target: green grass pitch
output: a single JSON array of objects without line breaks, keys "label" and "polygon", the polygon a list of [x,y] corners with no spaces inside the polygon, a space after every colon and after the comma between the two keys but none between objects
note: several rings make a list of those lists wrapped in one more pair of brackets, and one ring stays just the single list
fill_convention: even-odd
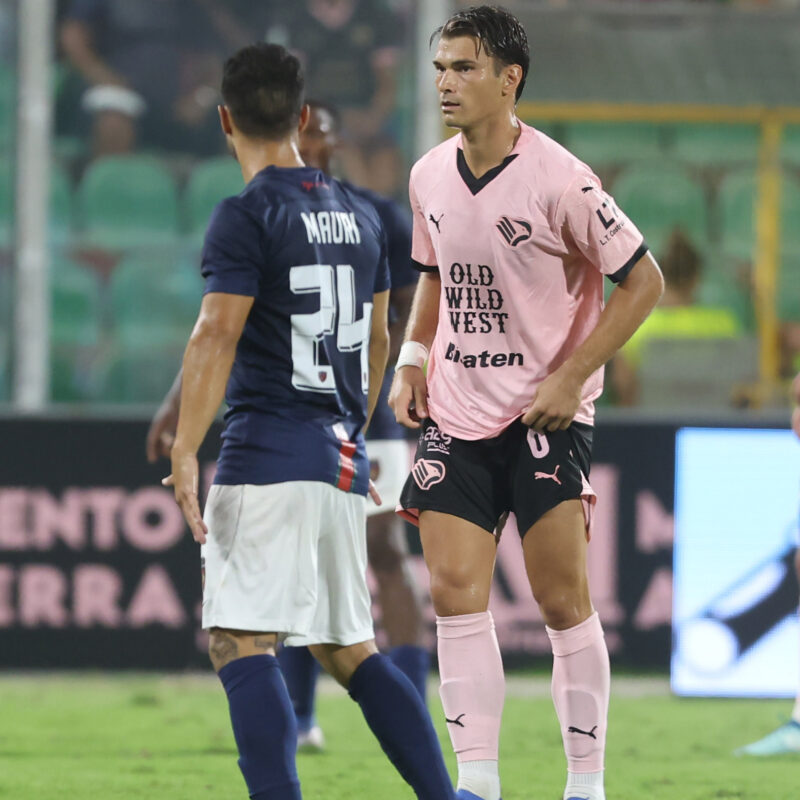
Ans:
[{"label": "green grass pitch", "polygon": [[[108,800],[160,800],[247,799],[239,771],[223,691],[212,676],[115,676],[83,675],[73,676],[0,677],[0,798],[12,800],[55,800],[93,798]],[[661,682],[619,679],[614,682],[607,761],[606,789],[609,800],[708,800],[725,797],[752,800],[795,800],[800,797],[800,755],[760,760],[733,758],[732,749],[768,732],[790,712],[789,701],[691,700],[670,698]],[[305,800],[352,800],[356,798],[412,800],[412,794],[394,772],[369,733],[356,705],[337,687],[328,687],[319,697],[319,716],[329,742],[325,754],[299,756],[298,764]],[[505,708],[501,748],[501,772],[505,800],[561,800],[565,764],[545,676],[515,676],[510,682]],[[432,690],[431,706],[451,774],[456,769],[438,703]]]}]

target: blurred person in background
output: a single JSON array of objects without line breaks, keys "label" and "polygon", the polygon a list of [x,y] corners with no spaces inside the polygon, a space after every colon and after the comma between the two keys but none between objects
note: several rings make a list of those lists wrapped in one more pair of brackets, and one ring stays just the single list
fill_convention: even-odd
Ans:
[{"label": "blurred person in background", "polygon": [[397,77],[403,40],[403,21],[381,0],[298,0],[298,2],[276,4],[270,9],[265,39],[284,45],[298,56],[306,68],[308,96],[323,98],[338,109],[342,117],[342,139],[340,154],[348,178],[359,185],[373,188],[371,171],[362,149],[374,139],[392,139],[390,119],[397,102]]},{"label": "blurred person in background", "polygon": [[671,233],[659,262],[665,282],[664,293],[658,305],[611,361],[611,384],[619,405],[632,406],[639,402],[639,383],[637,371],[646,355],[648,340],[659,338],[734,338],[743,333],[740,323],[732,311],[726,308],[698,305],[696,297],[702,274],[703,266],[700,254],[686,234],[678,228]]},{"label": "blurred person in background", "polygon": [[[206,155],[218,152],[220,147],[216,106],[219,100],[219,41],[213,20],[198,0],[70,0],[62,16],[59,37],[62,50],[68,62],[83,84],[80,100],[81,119],[63,120],[64,125],[84,126],[88,118],[91,129],[91,155],[95,157],[131,152],[140,148],[152,148]],[[61,116],[70,115],[72,108],[62,109]]]},{"label": "blurred person in background", "polygon": [[[735,751],[735,755],[764,756],[771,756],[789,753],[800,753],[800,686],[798,691],[790,719],[763,738],[743,747]],[[793,431],[800,439],[800,372],[793,379],[791,390],[793,406],[791,425]],[[795,551],[795,566],[798,578],[800,584],[800,547]]]},{"label": "blurred person in background", "polygon": [[[403,428],[396,422],[387,402],[395,363],[409,313],[418,275],[411,262],[411,216],[395,203],[368,190],[351,187],[375,207],[383,223],[386,234],[391,281],[390,306],[390,355],[381,393],[367,434],[367,448],[373,480],[384,502],[382,506],[370,504],[367,510],[367,543],[368,561],[377,582],[382,624],[387,634],[390,658],[415,686],[423,699],[431,657],[422,644],[423,626],[422,603],[411,569],[403,521],[394,512],[407,474],[409,457]],[[322,749],[324,739],[314,714],[316,679],[320,668],[307,648],[283,647],[278,655],[298,719],[298,746],[302,749]],[[309,99],[310,120],[300,136],[300,153],[304,162],[331,175],[332,161],[340,144],[340,120],[335,107]]]}]

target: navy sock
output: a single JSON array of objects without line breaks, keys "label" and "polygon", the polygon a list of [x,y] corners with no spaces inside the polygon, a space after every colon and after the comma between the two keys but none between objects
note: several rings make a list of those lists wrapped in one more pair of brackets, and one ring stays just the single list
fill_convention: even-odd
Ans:
[{"label": "navy sock", "polygon": [[295,761],[297,730],[289,696],[276,657],[268,655],[254,655],[234,660],[219,670],[219,676],[228,697],[232,726],[239,753],[239,764],[251,797],[256,800],[301,800],[301,794]]},{"label": "navy sock", "polygon": [[405,674],[417,690],[424,703],[426,700],[426,688],[427,678],[430,666],[430,654],[425,648],[411,645],[403,645],[391,649],[388,654],[393,664]]},{"label": "navy sock", "polygon": [[426,708],[410,681],[382,654],[374,654],[362,662],[352,675],[349,686],[349,694],[360,706],[366,720],[393,765],[414,790],[419,800],[452,800],[454,796],[453,788],[442,757],[441,748]]},{"label": "navy sock", "polygon": [[317,678],[320,672],[320,666],[307,647],[289,647],[283,646],[278,653],[278,661],[284,677],[297,721],[298,730],[302,732],[308,732],[315,724],[315,698]]}]

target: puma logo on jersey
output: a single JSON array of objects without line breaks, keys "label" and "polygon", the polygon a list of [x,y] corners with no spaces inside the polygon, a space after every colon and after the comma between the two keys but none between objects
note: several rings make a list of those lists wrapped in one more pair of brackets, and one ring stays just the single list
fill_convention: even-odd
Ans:
[{"label": "puma logo on jersey", "polygon": [[429,215],[429,220],[435,224],[438,233],[439,232],[440,234],[440,223],[444,215],[444,213],[441,214],[438,220],[434,218],[432,213],[430,214]]},{"label": "puma logo on jersey", "polygon": [[309,244],[361,244],[361,238],[359,228],[356,220],[355,213],[338,211],[320,211],[316,212],[301,212],[301,217],[305,225]]},{"label": "puma logo on jersey", "polygon": [[527,221],[520,219],[511,220],[507,216],[503,216],[497,221],[496,226],[505,240],[510,246],[515,247],[522,242],[526,241],[531,238],[532,226]]},{"label": "puma logo on jersey", "polygon": [[446,470],[444,463],[438,460],[423,459],[416,460],[411,471],[415,482],[421,490],[426,491],[436,484],[440,483],[445,478]]},{"label": "puma logo on jersey", "polygon": [[559,485],[563,485],[557,475],[560,465],[557,465],[553,474],[540,471],[536,471],[534,474],[534,480],[545,479],[549,479],[555,481]]}]

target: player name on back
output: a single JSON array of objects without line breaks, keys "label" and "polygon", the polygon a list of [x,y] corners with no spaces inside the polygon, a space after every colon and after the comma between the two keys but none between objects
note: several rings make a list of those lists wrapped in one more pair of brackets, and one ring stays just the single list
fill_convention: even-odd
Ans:
[{"label": "player name on back", "polygon": [[354,212],[332,211],[318,211],[316,212],[301,212],[301,216],[305,225],[309,244],[361,244],[361,236]]}]

